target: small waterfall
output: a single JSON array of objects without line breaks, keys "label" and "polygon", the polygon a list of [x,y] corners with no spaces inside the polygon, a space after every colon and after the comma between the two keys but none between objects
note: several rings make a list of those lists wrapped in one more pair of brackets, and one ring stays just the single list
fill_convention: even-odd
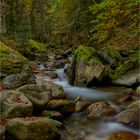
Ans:
[{"label": "small waterfall", "polygon": [[55,83],[62,86],[64,89],[64,90],[69,87],[71,87],[68,82],[66,74],[65,75],[64,71],[67,66],[67,63],[64,68],[57,69],[56,72],[58,76],[58,79],[53,83]]},{"label": "small waterfall", "polygon": [[65,73],[64,72],[64,68],[62,69],[57,69],[56,71],[58,75],[58,80],[61,81],[66,81],[67,79],[67,77]]}]

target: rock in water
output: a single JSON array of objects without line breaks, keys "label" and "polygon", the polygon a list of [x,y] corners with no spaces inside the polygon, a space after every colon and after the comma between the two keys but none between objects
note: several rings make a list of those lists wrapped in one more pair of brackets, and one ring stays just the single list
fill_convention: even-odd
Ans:
[{"label": "rock in water", "polygon": [[89,106],[87,110],[88,110],[88,118],[92,118],[90,119],[95,118],[101,118],[106,116],[110,116],[115,114],[115,110],[107,103],[103,102],[96,102],[98,103],[94,103]]},{"label": "rock in water", "polygon": [[83,85],[90,86],[97,85],[99,81],[100,82],[102,81],[105,71],[105,66],[103,64],[95,54],[96,54],[96,50],[92,49],[94,48],[87,47],[80,45],[75,51],[74,55],[72,59],[72,61],[68,68],[67,73],[70,84],[75,85],[81,86]]},{"label": "rock in water", "polygon": [[75,104],[75,112],[81,112],[85,110],[90,104],[89,102],[85,101],[77,101]]},{"label": "rock in water", "polygon": [[34,107],[34,109],[39,111],[39,109],[43,108],[48,102],[51,98],[52,97],[52,93],[50,89],[49,89],[44,85],[40,85],[32,84],[30,85],[26,85],[21,87],[17,89],[17,91],[22,92],[25,96],[29,98],[29,99],[32,103]]},{"label": "rock in water", "polygon": [[60,127],[62,124],[56,121],[49,119],[46,117],[28,117],[24,118],[16,118],[12,119],[8,122],[6,134],[6,140],[57,140],[55,139],[59,140],[60,139],[60,135],[58,131],[57,127]]},{"label": "rock in water", "polygon": [[74,112],[74,108],[75,106],[73,102],[72,101],[64,100],[50,100],[46,106],[47,109],[58,111],[64,114],[69,113],[73,113]]},{"label": "rock in water", "polygon": [[16,91],[9,90],[5,90],[1,92],[0,97],[0,101],[1,109],[0,107],[1,111],[0,110],[1,114],[1,117],[4,118],[11,118],[18,117],[31,116],[32,114],[33,107],[32,104],[28,98],[21,93]]},{"label": "rock in water", "polygon": [[140,124],[139,119],[139,114],[140,112],[138,110],[134,109],[129,109],[127,110],[126,110],[117,115],[116,120],[117,118],[117,122],[131,126],[135,127],[139,127]]},{"label": "rock in water", "polygon": [[37,80],[38,88],[40,84],[40,87],[42,84],[44,88],[49,89],[52,91],[52,96],[55,97],[61,97],[59,98],[63,97],[62,98],[65,96],[64,91],[62,86],[58,85],[48,81],[44,80]]}]

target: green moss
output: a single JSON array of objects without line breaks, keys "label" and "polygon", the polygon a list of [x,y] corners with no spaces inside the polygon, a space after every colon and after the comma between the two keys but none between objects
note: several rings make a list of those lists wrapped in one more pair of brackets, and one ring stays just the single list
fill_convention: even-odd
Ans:
[{"label": "green moss", "polygon": [[20,71],[20,69],[22,66],[24,64],[28,62],[28,60],[18,52],[12,49],[1,42],[0,43],[0,63],[1,71],[3,72],[10,73],[14,73]]},{"label": "green moss", "polygon": [[24,49],[22,53],[22,54],[30,60],[34,60],[39,59],[39,60],[46,59],[46,56],[45,56],[41,54],[45,54],[48,48],[45,44],[38,42],[34,40],[31,39],[29,40],[26,42],[25,41]]},{"label": "green moss", "polygon": [[128,71],[133,70],[137,68],[139,68],[140,63],[139,54],[140,56],[140,51],[139,49],[136,53],[131,56],[129,56],[131,57],[127,60],[116,69],[114,74],[111,75],[113,76],[111,76],[113,80],[115,80],[119,78],[123,75],[127,73]]},{"label": "green moss", "polygon": [[33,51],[46,51],[47,48],[45,44],[44,46],[44,44],[31,39],[28,41],[28,47],[31,49],[33,49]]},{"label": "green moss", "polygon": [[113,50],[112,46],[109,45],[105,47],[106,50],[108,55],[113,58],[118,59],[122,58],[121,57],[121,56],[118,50],[117,51],[115,47]]},{"label": "green moss", "polygon": [[20,61],[19,60],[23,62],[25,62],[29,61],[18,52],[12,49],[1,42],[0,43],[0,58],[1,62],[5,61],[13,63],[16,62]]},{"label": "green moss", "polygon": [[56,105],[59,109],[60,106],[60,108],[65,106],[68,105],[72,104],[73,102],[72,101],[64,100],[59,100],[59,102],[58,100]]},{"label": "green moss", "polygon": [[84,62],[85,64],[95,53],[96,55],[96,50],[95,49],[90,47],[86,47],[82,45],[79,45],[77,49],[75,50],[74,55],[77,56],[78,60],[79,59],[81,58]]}]

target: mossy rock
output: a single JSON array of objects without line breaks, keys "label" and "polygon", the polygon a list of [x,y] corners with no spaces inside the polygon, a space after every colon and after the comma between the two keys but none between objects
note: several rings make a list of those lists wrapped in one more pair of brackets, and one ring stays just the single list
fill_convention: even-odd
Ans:
[{"label": "mossy rock", "polygon": [[44,44],[31,39],[30,39],[26,42],[25,43],[25,47],[24,45],[25,49],[23,52],[24,55],[31,60],[37,60],[35,59],[39,60],[42,60],[47,58],[47,54],[46,56],[45,54],[47,50],[47,46]]},{"label": "mossy rock", "polygon": [[73,113],[74,112],[74,108],[75,106],[74,102],[68,100],[64,100],[63,99],[59,100],[50,100],[46,106],[46,109],[58,111],[62,113],[62,114]]},{"label": "mossy rock", "polygon": [[0,43],[0,59],[1,69],[1,73],[3,73],[7,75],[17,73],[21,71],[21,69],[24,65],[28,63],[28,60],[18,52],[12,49],[1,42]]},{"label": "mossy rock", "polygon": [[82,59],[85,63],[89,61],[88,60],[92,58],[92,56],[96,54],[97,53],[95,49],[90,47],[82,46],[84,45],[79,45],[75,51],[74,50],[74,55],[77,56],[77,59]]},{"label": "mossy rock", "polygon": [[119,113],[116,117],[117,122],[119,123],[133,127],[137,127],[138,128],[140,124],[139,119],[139,115],[140,111],[137,109],[128,109],[124,111]]},{"label": "mossy rock", "polygon": [[8,123],[6,133],[6,139],[9,140],[57,140],[55,139],[59,140],[60,138],[60,134],[57,128],[58,126],[59,128],[62,124],[60,122],[49,119],[46,117],[36,117],[32,116],[34,117],[17,118],[11,119]]},{"label": "mossy rock", "polygon": [[113,80],[119,79],[122,75],[126,74],[126,72],[133,70],[137,68],[139,68],[140,62],[139,56],[140,54],[140,50],[139,50],[131,56],[130,57],[130,58],[123,63],[119,65],[121,66],[117,67],[117,69],[116,69],[114,74],[112,75],[111,76]]},{"label": "mossy rock", "polygon": [[110,65],[112,69],[116,68],[118,65],[122,63],[122,59],[118,49],[116,48],[111,47],[113,46],[108,45],[104,47],[99,51],[99,57],[104,64],[109,64]]},{"label": "mossy rock", "polygon": [[109,74],[109,75],[111,78],[113,83],[117,85],[130,86],[136,86],[138,85],[140,81],[139,80],[140,75],[139,70],[140,61],[139,58],[140,51],[138,49],[138,51],[131,55],[128,59],[124,61],[125,62],[121,64],[117,67],[115,71]]},{"label": "mossy rock", "polygon": [[86,116],[90,119],[99,118],[111,116],[115,114],[116,113],[115,109],[112,108],[108,103],[104,102],[97,102],[92,104],[87,108],[88,116]]}]

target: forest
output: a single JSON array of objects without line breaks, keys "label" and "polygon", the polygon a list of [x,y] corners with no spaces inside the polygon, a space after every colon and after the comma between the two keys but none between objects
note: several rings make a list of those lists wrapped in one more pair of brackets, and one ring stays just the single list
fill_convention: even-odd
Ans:
[{"label": "forest", "polygon": [[3,140],[92,140],[140,140],[139,128],[140,124],[139,118],[140,110],[140,56],[140,0],[0,0],[0,138]]}]

